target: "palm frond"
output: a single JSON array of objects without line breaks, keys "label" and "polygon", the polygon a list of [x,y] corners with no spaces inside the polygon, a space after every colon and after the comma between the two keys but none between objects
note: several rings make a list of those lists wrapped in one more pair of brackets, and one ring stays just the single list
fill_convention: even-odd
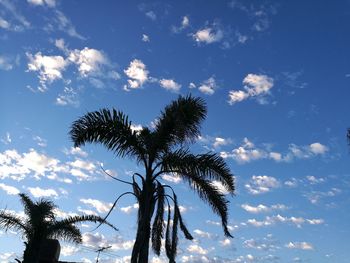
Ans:
[{"label": "palm frond", "polygon": [[171,213],[171,208],[168,201],[168,210],[167,223],[165,237],[165,248],[166,254],[169,259],[171,258],[171,242],[170,235]]},{"label": "palm frond", "polygon": [[208,180],[216,180],[222,183],[226,190],[232,194],[234,193],[234,177],[223,158],[218,155],[214,153],[210,153],[195,155],[191,154],[188,150],[184,149],[180,149],[173,152],[170,152],[164,155],[162,161],[162,170],[168,172],[175,172],[179,171],[185,174],[195,174],[199,177]]},{"label": "palm frond", "polygon": [[180,228],[184,234],[186,239],[191,240],[193,240],[193,237],[188,230],[182,218],[180,210],[177,201],[177,197],[175,193],[174,195],[174,204],[175,212],[177,209],[178,219],[179,217]]},{"label": "palm frond", "polygon": [[157,122],[154,133],[155,133],[154,147],[156,152],[168,151],[174,144],[182,143],[186,141],[194,141],[200,134],[200,128],[201,122],[205,119],[207,111],[205,101],[200,98],[195,98],[189,95],[185,97],[180,96],[180,97],[165,108]]},{"label": "palm frond", "polygon": [[64,226],[69,225],[73,225],[79,223],[85,222],[89,222],[105,224],[109,226],[115,230],[118,231],[118,229],[113,225],[107,221],[103,218],[99,216],[91,215],[82,215],[78,216],[75,216],[69,217],[59,221],[57,221],[53,224],[49,230],[50,232],[54,232],[58,229]]},{"label": "palm frond", "polygon": [[136,157],[140,157],[144,152],[140,146],[137,137],[137,133],[131,130],[131,123],[123,112],[112,109],[111,111],[107,109],[101,109],[100,111],[90,112],[85,115],[74,122],[69,133],[76,147],[83,145],[88,142],[91,143],[101,143],[108,149],[114,152],[118,156],[122,157],[126,155]]},{"label": "palm frond", "polygon": [[161,241],[163,237],[164,227],[164,223],[163,219],[164,215],[164,206],[165,198],[164,194],[165,194],[164,188],[159,182],[157,185],[157,208],[156,213],[152,227],[152,233],[151,237],[152,243],[152,247],[154,251],[155,254],[160,255],[161,245]]},{"label": "palm frond", "polygon": [[[201,173],[196,170],[191,168],[192,166],[187,162],[181,162],[180,159],[175,162],[164,162],[162,169],[171,171],[175,172],[182,178],[189,183],[190,187],[194,189],[198,194],[201,199],[209,204],[212,209],[214,213],[218,214],[221,218],[223,229],[226,236],[232,237],[228,230],[227,226],[228,210],[227,206],[228,202],[223,194],[214,186],[210,180],[203,178]],[[185,165],[180,165],[182,163]],[[188,164],[187,166],[184,164]]]},{"label": "palm frond", "polygon": [[[52,238],[61,239],[63,240],[72,242],[77,244],[81,244],[82,242],[82,236],[81,232],[77,227],[72,224],[66,224],[58,225],[54,224],[54,225],[50,230],[48,237]],[[57,228],[53,227],[56,225]]]},{"label": "palm frond", "polygon": [[0,228],[4,228],[5,230],[6,231],[10,229],[13,230],[21,232],[21,233],[26,234],[30,231],[29,230],[26,225],[22,222],[22,219],[12,214],[5,211],[0,211]]}]

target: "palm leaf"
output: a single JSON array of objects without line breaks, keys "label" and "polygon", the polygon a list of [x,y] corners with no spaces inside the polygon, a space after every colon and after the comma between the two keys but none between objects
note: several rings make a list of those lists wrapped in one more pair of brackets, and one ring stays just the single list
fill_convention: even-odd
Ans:
[{"label": "palm leaf", "polygon": [[168,153],[163,156],[162,163],[162,171],[171,172],[179,172],[186,174],[195,174],[199,177],[210,180],[217,180],[222,183],[226,190],[233,194],[234,192],[234,178],[229,169],[223,158],[218,155],[214,153],[210,153],[195,155],[191,154],[188,150],[184,149],[180,149],[173,152]]},{"label": "palm leaf", "polygon": [[61,239],[63,240],[72,242],[77,244],[81,244],[82,242],[82,236],[81,232],[77,227],[72,224],[54,224],[50,230],[49,228],[50,233],[49,231],[48,237],[57,239]]},{"label": "palm leaf", "polygon": [[156,152],[167,152],[173,145],[187,141],[194,141],[200,134],[200,124],[205,118],[207,111],[205,103],[203,99],[189,96],[183,97],[181,96],[165,108],[157,122],[154,133],[155,133],[154,147]]},{"label": "palm leaf", "polygon": [[100,111],[90,112],[85,115],[74,122],[69,133],[76,147],[83,145],[87,142],[92,143],[101,143],[108,149],[114,152],[118,156],[122,157],[126,155],[139,157],[143,155],[144,151],[139,145],[137,137],[137,133],[131,130],[131,123],[123,112],[114,109],[111,111],[107,109],[101,109]]},{"label": "palm leaf", "polygon": [[4,228],[6,232],[9,228],[10,229],[21,232],[21,233],[26,234],[30,231],[29,230],[26,225],[22,222],[21,218],[18,217],[10,213],[8,213],[5,211],[0,211],[0,228]]},{"label": "palm leaf", "polygon": [[164,194],[165,194],[164,188],[159,182],[157,185],[157,208],[156,213],[152,227],[152,233],[151,237],[152,241],[152,247],[155,254],[160,255],[161,245],[161,241],[163,237],[164,227],[164,223],[163,219],[164,215],[164,206],[165,198]]}]

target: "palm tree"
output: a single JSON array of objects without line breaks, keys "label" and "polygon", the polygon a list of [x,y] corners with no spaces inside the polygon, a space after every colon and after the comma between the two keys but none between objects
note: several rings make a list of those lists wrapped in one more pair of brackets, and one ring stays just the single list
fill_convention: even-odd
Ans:
[{"label": "palm tree", "polygon": [[69,241],[78,244],[82,243],[82,235],[80,230],[74,225],[83,222],[95,222],[104,223],[117,230],[113,225],[107,222],[101,217],[93,215],[71,216],[61,220],[56,220],[54,211],[57,207],[52,201],[44,199],[34,202],[24,193],[19,194],[21,203],[22,203],[26,217],[25,219],[4,210],[0,211],[0,228],[4,228],[6,231],[10,229],[17,231],[23,235],[25,239],[25,248],[23,256],[23,263],[35,263],[39,262],[40,250],[41,246],[46,240],[51,238]]},{"label": "palm tree", "polygon": [[[102,109],[98,111],[88,113],[73,123],[70,132],[75,148],[88,143],[100,143],[119,157],[131,157],[140,165],[144,167],[144,174],[134,173],[132,181],[128,182],[115,178],[117,180],[129,184],[132,188],[132,192],[126,192],[119,196],[105,218],[109,215],[120,198],[128,193],[135,196],[139,205],[138,211],[136,239],[133,248],[131,258],[131,263],[148,262],[149,244],[151,238],[153,251],[159,256],[161,247],[161,241],[165,234],[165,250],[170,262],[175,262],[179,226],[187,239],[193,239],[184,222],[181,215],[176,195],[172,187],[161,182],[162,175],[167,174],[181,177],[196,192],[202,200],[209,204],[213,211],[220,216],[225,236],[232,237],[227,227],[228,213],[228,202],[225,196],[211,181],[218,180],[232,195],[234,191],[234,178],[224,160],[218,155],[214,153],[194,154],[189,151],[188,144],[195,141],[200,134],[200,125],[206,116],[206,103],[201,99],[190,96],[180,97],[164,108],[153,129],[145,127],[138,131],[132,129],[131,123],[123,112],[115,110]],[[165,227],[163,218],[167,209],[167,223]]]}]

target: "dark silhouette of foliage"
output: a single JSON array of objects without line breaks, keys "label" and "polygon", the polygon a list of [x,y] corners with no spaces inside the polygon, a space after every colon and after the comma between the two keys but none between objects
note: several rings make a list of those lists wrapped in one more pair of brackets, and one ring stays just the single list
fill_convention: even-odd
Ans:
[{"label": "dark silhouette of foliage", "polygon": [[61,220],[57,220],[55,217],[54,211],[57,207],[52,201],[44,199],[35,202],[29,198],[26,194],[19,194],[26,218],[21,217],[5,210],[0,211],[0,228],[2,228],[6,231],[10,229],[19,232],[25,239],[25,248],[22,263],[35,263],[39,262],[40,249],[42,244],[48,239],[59,239],[72,242],[78,244],[82,243],[82,235],[80,230],[76,226],[76,224],[84,222],[90,222],[107,224],[114,229],[117,230],[112,224],[108,223],[105,219],[98,216],[92,215],[71,216]]},{"label": "dark silhouette of foliage", "polygon": [[[75,147],[79,147],[87,143],[97,143],[103,145],[118,157],[127,157],[131,158],[144,167],[144,175],[135,173],[132,178],[132,182],[127,182],[114,177],[105,172],[114,179],[130,185],[134,191],[125,193],[118,197],[106,218],[111,212],[120,198],[128,193],[135,196],[139,205],[137,221],[138,224],[136,238],[132,252],[131,263],[148,262],[149,244],[151,239],[153,251],[159,256],[161,248],[161,241],[165,236],[165,250],[170,262],[175,262],[178,238],[178,226],[188,240],[193,239],[184,222],[181,215],[176,195],[171,186],[164,184],[160,182],[161,176],[167,174],[180,176],[199,196],[205,202],[211,207],[214,213],[218,214],[221,218],[223,229],[226,236],[232,237],[227,227],[228,207],[228,201],[218,188],[212,184],[213,179],[219,181],[229,193],[234,194],[234,178],[224,160],[215,153],[193,154],[189,151],[188,144],[195,142],[199,135],[201,122],[205,119],[207,111],[205,103],[202,99],[189,96],[183,97],[181,96],[166,107],[157,120],[154,128],[143,127],[140,131],[133,130],[127,116],[122,111],[104,109],[86,114],[73,123],[70,131],[70,135]],[[167,208],[167,225],[163,223]],[[171,202],[174,208],[171,210]]]}]

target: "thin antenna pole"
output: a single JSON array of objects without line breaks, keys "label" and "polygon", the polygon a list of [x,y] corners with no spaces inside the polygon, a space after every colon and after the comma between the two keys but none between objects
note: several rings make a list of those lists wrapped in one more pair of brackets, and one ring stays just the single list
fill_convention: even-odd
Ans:
[{"label": "thin antenna pole", "polygon": [[101,252],[112,247],[113,246],[109,246],[105,247],[102,247],[99,249],[95,251],[98,252],[96,262],[97,263],[99,262],[99,257]]}]

